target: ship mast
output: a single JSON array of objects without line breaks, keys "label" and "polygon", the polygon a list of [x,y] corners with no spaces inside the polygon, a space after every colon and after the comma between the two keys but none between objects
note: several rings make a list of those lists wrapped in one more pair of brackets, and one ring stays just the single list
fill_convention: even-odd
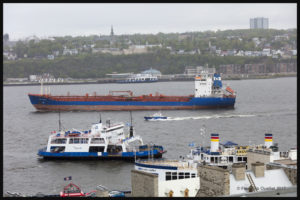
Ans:
[{"label": "ship mast", "polygon": [[43,95],[43,79],[41,79],[41,95]]},{"label": "ship mast", "polygon": [[134,136],[133,135],[133,131],[132,120],[132,112],[130,110],[130,116],[131,120],[130,127],[130,137]]},{"label": "ship mast", "polygon": [[61,131],[61,125],[60,114],[60,110],[59,112],[59,131]]}]

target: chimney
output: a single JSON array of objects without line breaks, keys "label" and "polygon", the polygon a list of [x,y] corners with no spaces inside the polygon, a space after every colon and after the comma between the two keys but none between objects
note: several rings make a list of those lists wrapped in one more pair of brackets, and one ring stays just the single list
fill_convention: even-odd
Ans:
[{"label": "chimney", "polygon": [[245,163],[234,163],[232,166],[232,173],[234,176],[236,180],[245,180],[245,169],[246,171]]},{"label": "chimney", "polygon": [[254,172],[255,177],[264,177],[264,172],[265,168],[264,163],[258,162],[254,163],[251,163],[253,174]]},{"label": "chimney", "polygon": [[268,149],[270,146],[273,146],[272,134],[270,133],[265,133],[265,145]]},{"label": "chimney", "polygon": [[211,136],[211,145],[210,152],[217,152],[219,148],[219,134],[217,133],[212,133]]}]

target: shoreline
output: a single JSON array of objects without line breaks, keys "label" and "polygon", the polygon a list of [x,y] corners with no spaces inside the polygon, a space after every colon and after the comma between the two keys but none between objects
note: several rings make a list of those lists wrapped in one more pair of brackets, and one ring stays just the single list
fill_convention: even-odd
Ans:
[{"label": "shoreline", "polygon": [[[277,74],[269,75],[263,74],[261,75],[243,74],[244,75],[236,74],[227,75],[229,74],[223,74],[222,80],[239,80],[260,79],[270,79],[274,78],[293,77],[297,77],[297,72],[290,74]],[[43,83],[43,85],[68,85],[89,84],[105,84],[110,83],[117,84],[128,84],[126,83],[117,83],[115,79],[109,79],[103,78],[105,79],[100,79],[93,81],[81,81],[63,82],[55,83],[51,82],[47,83]],[[13,82],[9,83],[3,83],[3,86],[39,86],[41,85],[38,81],[37,83],[27,82],[22,83],[16,82]],[[173,82],[190,81],[194,81],[194,78],[172,78],[170,79],[160,79],[156,82]],[[127,83],[130,84],[134,84],[132,83]]]}]

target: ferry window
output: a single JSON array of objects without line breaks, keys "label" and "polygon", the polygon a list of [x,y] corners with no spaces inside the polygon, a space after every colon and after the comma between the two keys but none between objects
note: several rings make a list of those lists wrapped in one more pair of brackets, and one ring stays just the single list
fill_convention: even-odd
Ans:
[{"label": "ferry window", "polygon": [[91,143],[91,144],[95,144],[104,143],[104,142],[103,138],[92,138]]},{"label": "ferry window", "polygon": [[238,161],[242,161],[242,157],[238,157]]},{"label": "ferry window", "polygon": [[231,155],[229,158],[229,162],[233,162],[233,157]]},{"label": "ferry window", "polygon": [[243,157],[243,161],[246,161],[247,163],[247,157]]},{"label": "ferry window", "polygon": [[172,180],[177,180],[177,172],[172,172]]},{"label": "ferry window", "polygon": [[195,178],[196,177],[194,172],[193,174],[192,172],[191,177],[191,178]]},{"label": "ferry window", "polygon": [[171,172],[166,172],[166,180],[171,180]]},{"label": "ferry window", "polygon": [[52,139],[51,142],[51,144],[65,144],[66,143],[66,139]]},{"label": "ferry window", "polygon": [[104,152],[104,147],[102,146],[93,146],[89,147],[89,152]]},{"label": "ferry window", "polygon": [[69,143],[69,144],[73,144],[73,138],[70,138]]},{"label": "ferry window", "polygon": [[181,179],[184,179],[184,173],[183,172],[179,172],[179,177],[177,178]]},{"label": "ferry window", "polygon": [[185,173],[185,178],[190,178],[190,173]]},{"label": "ferry window", "polygon": [[79,138],[74,138],[74,143],[79,143]]},{"label": "ferry window", "polygon": [[53,153],[57,153],[64,152],[65,148],[65,147],[58,146],[60,147],[51,146],[50,151]]},{"label": "ferry window", "polygon": [[84,144],[88,143],[88,138],[81,138],[80,141],[80,143]]}]

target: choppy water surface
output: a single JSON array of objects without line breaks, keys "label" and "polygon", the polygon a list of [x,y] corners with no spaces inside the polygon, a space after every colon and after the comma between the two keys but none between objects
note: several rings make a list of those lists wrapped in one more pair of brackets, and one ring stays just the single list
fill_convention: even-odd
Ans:
[{"label": "choppy water surface", "polygon": [[[226,110],[177,110],[161,111],[165,115],[172,118],[167,121],[145,122],[143,116],[155,113],[155,111],[132,111],[134,126],[137,134],[141,135],[144,142],[163,145],[168,152],[163,156],[172,159],[176,159],[187,154],[189,150],[188,144],[191,142],[209,144],[210,142],[209,133],[220,133],[220,143],[230,140],[239,144],[264,144],[264,133],[269,132],[273,133],[273,141],[279,144],[279,150],[284,151],[296,146],[297,108],[296,98],[297,88],[297,77],[288,78],[224,81],[232,87],[237,93],[235,109]],[[29,100],[27,93],[40,93],[40,86],[17,86],[15,87],[4,87],[3,96],[3,123],[4,127],[3,136],[3,191],[14,191],[30,195],[39,192],[46,194],[58,194],[65,184],[63,177],[72,176],[74,183],[79,185],[85,193],[94,190],[97,185],[101,184],[106,186],[110,189],[131,190],[131,169],[133,169],[133,163],[118,161],[44,161],[38,158],[37,151],[45,146],[50,132],[58,129],[58,112],[36,112]],[[135,95],[149,94],[157,92],[167,95],[186,95],[193,94],[194,82],[158,82],[146,84],[98,84],[51,86],[51,93],[56,95],[71,94],[81,94],[97,92],[97,94],[107,94],[111,90],[132,90]],[[99,112],[63,112],[60,117],[64,128],[88,129],[92,123],[99,121]],[[130,116],[128,111],[102,111],[101,115],[103,121],[107,119],[116,122],[130,122]],[[206,137],[200,136],[200,129],[204,125],[206,129]]]}]

